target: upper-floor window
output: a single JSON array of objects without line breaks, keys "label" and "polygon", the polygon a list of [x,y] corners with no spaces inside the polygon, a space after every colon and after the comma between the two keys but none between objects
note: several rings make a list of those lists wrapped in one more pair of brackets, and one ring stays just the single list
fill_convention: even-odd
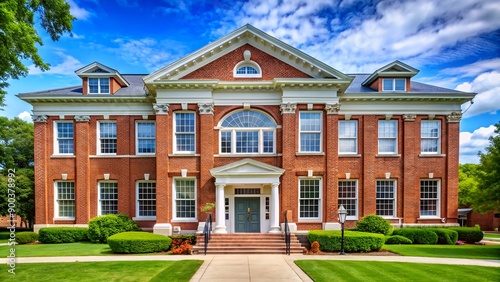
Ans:
[{"label": "upper-floor window", "polygon": [[421,123],[421,154],[440,154],[440,126],[441,124],[439,120],[423,120]]},{"label": "upper-floor window", "polygon": [[117,154],[117,126],[115,121],[99,121],[98,144],[98,150],[99,154]]},{"label": "upper-floor window", "polygon": [[358,208],[357,201],[358,197],[357,196],[357,180],[342,180],[338,182],[338,206],[340,207],[341,205],[346,209],[347,213],[347,219],[356,220],[357,218],[357,206]]},{"label": "upper-floor window", "polygon": [[107,78],[88,78],[88,93],[91,94],[109,94],[110,92],[110,78],[105,77]]},{"label": "upper-floor window", "polygon": [[321,152],[322,148],[321,147],[322,117],[321,112],[300,112],[299,126],[300,130],[300,136],[299,134],[300,142],[300,152]]},{"label": "upper-floor window", "polygon": [[404,78],[384,78],[382,81],[382,90],[385,91],[406,91],[406,79]]},{"label": "upper-floor window", "polygon": [[195,153],[195,113],[191,112],[174,112],[174,136],[175,134],[174,143],[174,152],[179,153]]},{"label": "upper-floor window", "polygon": [[397,154],[397,121],[393,120],[380,120],[378,123],[378,154]]},{"label": "upper-floor window", "polygon": [[249,110],[240,111],[234,112],[226,116],[220,123],[220,154],[271,154],[275,152],[275,139],[276,123],[268,116],[262,112]]},{"label": "upper-floor window", "polygon": [[55,121],[55,143],[54,154],[74,154],[74,125],[72,121]]},{"label": "upper-floor window", "polygon": [[339,121],[339,145],[338,143],[339,154],[357,154],[357,121],[343,121]]},{"label": "upper-floor window", "polygon": [[136,127],[136,154],[154,154],[155,152],[156,141],[155,137],[156,135],[156,131],[155,122],[145,121],[140,121],[142,122],[137,122]]}]

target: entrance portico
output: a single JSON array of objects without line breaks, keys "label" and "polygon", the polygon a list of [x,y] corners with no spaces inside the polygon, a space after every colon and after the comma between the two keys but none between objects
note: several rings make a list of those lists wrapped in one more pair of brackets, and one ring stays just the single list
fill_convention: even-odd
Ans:
[{"label": "entrance portico", "polygon": [[[284,169],[280,168],[250,159],[245,159],[222,166],[214,168],[209,171],[215,179],[216,191],[216,221],[214,233],[251,232],[270,233],[280,233],[279,220],[279,194],[280,176],[284,173]],[[243,213],[246,208],[248,209],[247,219],[249,222],[248,226],[252,226],[248,231],[244,231],[243,222],[246,219]],[[236,202],[240,205],[239,210],[236,209]],[[252,205],[247,207],[242,205],[248,204]],[[235,227],[237,222],[239,225],[238,229]],[[241,218],[237,220],[237,213]]]}]

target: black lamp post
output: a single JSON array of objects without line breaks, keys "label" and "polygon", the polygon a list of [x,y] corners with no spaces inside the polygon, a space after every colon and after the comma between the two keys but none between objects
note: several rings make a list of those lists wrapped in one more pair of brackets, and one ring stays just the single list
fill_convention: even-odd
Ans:
[{"label": "black lamp post", "polygon": [[341,250],[340,255],[344,255],[346,254],[344,250],[344,225],[346,218],[347,214],[347,210],[341,205],[338,210],[339,222],[340,220],[341,226]]}]

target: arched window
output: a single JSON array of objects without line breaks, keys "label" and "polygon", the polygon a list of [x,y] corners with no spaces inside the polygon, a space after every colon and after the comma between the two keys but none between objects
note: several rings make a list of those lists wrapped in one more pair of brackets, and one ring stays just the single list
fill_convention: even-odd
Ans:
[{"label": "arched window", "polygon": [[261,78],[262,76],[262,70],[260,66],[255,62],[251,60],[250,61],[251,53],[249,50],[245,50],[243,56],[244,56],[244,60],[236,64],[233,70],[233,76],[237,78]]},{"label": "arched window", "polygon": [[275,153],[275,140],[276,124],[272,118],[262,112],[251,110],[244,110],[231,113],[222,119],[219,126],[220,128],[220,154],[271,154]]}]

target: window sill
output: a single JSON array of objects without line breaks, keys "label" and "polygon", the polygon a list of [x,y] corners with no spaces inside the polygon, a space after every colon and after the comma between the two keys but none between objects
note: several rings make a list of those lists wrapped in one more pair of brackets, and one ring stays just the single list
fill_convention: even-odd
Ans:
[{"label": "window sill", "polygon": [[416,219],[418,220],[441,220],[441,217],[435,216],[420,216],[420,217]]},{"label": "window sill", "polygon": [[399,154],[377,154],[376,157],[379,158],[388,158],[386,157],[391,158],[391,157],[394,158],[399,158],[402,156]]},{"label": "window sill", "polygon": [[361,154],[352,154],[340,153],[339,152],[338,157],[342,158],[347,157],[357,157],[355,158],[361,157]]},{"label": "window sill", "polygon": [[76,158],[76,156],[74,155],[66,155],[54,154],[53,156],[52,154],[50,158],[54,159],[61,158]]},{"label": "window sill", "polygon": [[419,157],[427,158],[428,157],[446,157],[446,154],[419,154]]},{"label": "window sill", "polygon": [[89,158],[153,158],[157,156],[155,155],[151,155],[147,154],[149,155],[89,155]]},{"label": "window sill", "polygon": [[298,223],[322,223],[322,220],[320,219],[314,218],[316,219],[303,219],[299,218],[298,221]]},{"label": "window sill", "polygon": [[200,155],[201,154],[191,153],[175,153],[173,154],[168,154],[169,157],[199,157]]},{"label": "window sill", "polygon": [[136,153],[136,156],[139,157],[156,157],[156,153]]},{"label": "window sill", "polygon": [[323,156],[326,154],[323,152],[296,152],[296,156]]},{"label": "window sill", "polygon": [[74,221],[75,219],[75,217],[54,217],[53,220],[56,221],[56,220],[59,221]]},{"label": "window sill", "polygon": [[178,223],[187,222],[185,223],[190,222],[198,222],[198,220],[194,218],[190,218],[188,219],[172,219],[171,222],[180,222]]},{"label": "window sill", "polygon": [[281,154],[214,154],[214,157],[226,157],[230,158],[235,157],[253,157],[251,158],[258,157],[278,157],[283,155]]},{"label": "window sill", "polygon": [[132,220],[137,221],[151,221],[156,220],[156,217],[133,217]]}]

